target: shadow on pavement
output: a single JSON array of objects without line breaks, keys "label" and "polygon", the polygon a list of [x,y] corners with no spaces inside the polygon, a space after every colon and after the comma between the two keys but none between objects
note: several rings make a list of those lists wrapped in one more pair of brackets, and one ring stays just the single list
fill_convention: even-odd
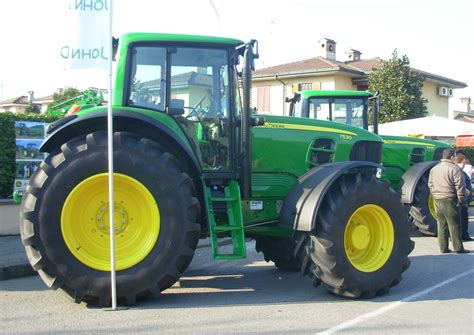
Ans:
[{"label": "shadow on pavement", "polygon": [[[224,271],[210,275],[196,270],[188,274],[180,280],[180,287],[175,286],[165,291],[159,299],[153,300],[146,300],[132,308],[136,309],[177,308],[184,306],[188,308],[200,308],[224,306],[273,304],[292,303],[296,304],[333,303],[347,302],[356,304],[362,301],[337,296],[327,291],[322,284],[317,288],[313,287],[308,277],[303,277],[298,273],[283,272],[270,265],[260,265],[253,263],[243,268],[237,268],[233,271]],[[468,275],[413,299],[411,297],[421,292],[473,268],[473,258],[468,255],[427,255],[411,257],[412,263],[411,268],[405,272],[401,283],[395,287],[385,296],[364,300],[368,303],[383,303],[399,301],[408,298],[409,301],[443,301],[474,298],[473,274]],[[450,263],[464,261],[466,266],[450,270]],[[453,286],[459,285],[462,280],[465,289],[452,290]],[[430,270],[424,274],[418,271]]]},{"label": "shadow on pavement", "polygon": [[[272,263],[266,263],[262,261],[255,261],[235,266],[231,263],[216,269],[210,273],[205,269],[195,268],[185,274],[177,284],[162,293],[158,299],[142,299],[131,309],[200,308],[234,306],[238,305],[291,304],[336,303],[344,302],[358,304],[360,300],[355,300],[334,295],[327,291],[323,285],[315,288],[307,276],[303,277],[299,272],[287,272],[281,271],[274,267]],[[465,255],[446,254],[448,255],[426,255],[410,257],[412,263],[410,268],[404,273],[402,282],[391,290],[387,295],[366,300],[361,300],[369,303],[384,303],[402,300],[447,280],[474,267],[474,259],[471,254]],[[471,274],[448,285],[441,287],[415,299],[409,299],[414,301],[453,300],[462,298],[469,299],[474,299],[474,288]],[[38,276],[35,280],[25,278],[0,282],[0,291],[43,291],[48,290]],[[457,286],[462,279],[467,283],[464,290],[452,290],[453,285]],[[14,281],[24,280],[23,285],[14,285]],[[56,295],[62,295],[57,292],[51,292]]]}]

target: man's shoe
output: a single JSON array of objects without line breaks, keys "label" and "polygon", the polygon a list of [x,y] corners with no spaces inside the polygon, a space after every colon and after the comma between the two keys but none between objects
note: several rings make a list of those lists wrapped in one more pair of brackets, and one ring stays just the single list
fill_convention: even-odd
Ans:
[{"label": "man's shoe", "polygon": [[445,250],[439,251],[444,254],[446,253],[450,253],[453,251],[449,249]]},{"label": "man's shoe", "polygon": [[461,254],[470,253],[470,250],[462,249],[458,251],[456,251],[457,254]]},{"label": "man's shoe", "polygon": [[468,236],[463,236],[462,239],[462,241],[473,241],[474,239],[472,237]]}]

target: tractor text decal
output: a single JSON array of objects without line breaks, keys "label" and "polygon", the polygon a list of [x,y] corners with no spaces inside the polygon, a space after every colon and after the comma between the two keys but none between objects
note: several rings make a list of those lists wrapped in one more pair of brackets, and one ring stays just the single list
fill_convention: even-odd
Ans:
[{"label": "tractor text decal", "polygon": [[318,131],[322,132],[326,132],[342,134],[346,135],[346,137],[340,137],[346,140],[352,139],[351,135],[353,136],[357,136],[357,134],[349,131],[344,130],[318,126],[302,125],[297,124],[279,123],[266,122],[263,126],[259,127],[260,128],[286,129],[301,130]]},{"label": "tractor text decal", "polygon": [[434,144],[424,143],[416,142],[412,141],[396,140],[384,140],[384,143],[393,144],[408,144],[421,145],[426,146],[433,147],[435,146]]}]

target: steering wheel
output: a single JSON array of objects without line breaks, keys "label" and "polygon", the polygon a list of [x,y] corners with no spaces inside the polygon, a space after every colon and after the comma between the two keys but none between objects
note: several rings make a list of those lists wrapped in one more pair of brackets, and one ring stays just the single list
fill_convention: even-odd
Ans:
[{"label": "steering wheel", "polygon": [[199,115],[199,114],[196,107],[195,107],[189,106],[191,107],[184,107],[190,109],[189,113],[183,117],[187,118],[185,119],[188,119],[193,116],[197,116],[195,117],[199,119],[197,120],[200,120]]},{"label": "steering wheel", "polygon": [[206,98],[209,94],[204,94],[194,106],[189,106],[190,112],[185,116],[184,117],[188,119],[189,118],[194,115],[199,119],[198,108]]}]

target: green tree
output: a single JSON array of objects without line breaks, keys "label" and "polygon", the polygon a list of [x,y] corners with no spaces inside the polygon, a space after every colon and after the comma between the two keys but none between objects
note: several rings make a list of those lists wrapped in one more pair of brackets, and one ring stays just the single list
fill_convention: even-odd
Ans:
[{"label": "green tree", "polygon": [[13,187],[15,176],[15,132],[14,128],[15,116],[13,113],[8,112],[4,113],[0,113],[0,128],[2,131],[0,134],[0,199],[10,197],[13,192]]},{"label": "green tree", "polygon": [[36,104],[30,103],[29,104],[25,109],[25,113],[30,113],[39,114],[41,111],[40,106]]},{"label": "green tree", "polygon": [[427,112],[426,104],[427,100],[422,96],[423,78],[421,75],[410,68],[410,61],[405,54],[399,59],[397,49],[395,49],[390,60],[386,61],[382,60],[379,68],[374,70],[369,76],[369,91],[374,92],[379,91],[381,95],[381,104],[379,121],[381,123],[416,118],[426,116]]},{"label": "green tree", "polygon": [[67,87],[61,92],[57,92],[53,94],[53,102],[49,106],[53,106],[67,100],[77,96],[81,94],[83,92],[78,89],[73,87]]}]

